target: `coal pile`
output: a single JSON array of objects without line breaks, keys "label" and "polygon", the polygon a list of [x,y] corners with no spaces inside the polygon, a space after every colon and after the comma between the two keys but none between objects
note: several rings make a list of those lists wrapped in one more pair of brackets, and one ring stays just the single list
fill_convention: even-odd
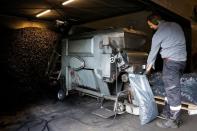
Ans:
[{"label": "coal pile", "polygon": [[[181,87],[181,91],[182,101],[187,102],[189,102],[197,105],[197,73],[189,73],[187,74],[183,74],[183,75],[180,80]],[[162,76],[161,72],[157,72],[153,74],[152,74],[149,81],[150,81],[150,82],[154,95],[162,96],[166,96],[164,89],[164,84],[162,80]]]},{"label": "coal pile", "polygon": [[59,42],[61,36],[57,33],[48,29],[38,28],[29,27],[29,28],[18,29],[11,32],[10,40],[10,44],[8,50],[8,74],[11,80],[10,81],[14,82],[14,86],[23,87],[34,88],[38,87],[39,84],[45,82],[47,79],[46,75],[45,77],[45,72],[47,68],[48,62],[53,50]]}]

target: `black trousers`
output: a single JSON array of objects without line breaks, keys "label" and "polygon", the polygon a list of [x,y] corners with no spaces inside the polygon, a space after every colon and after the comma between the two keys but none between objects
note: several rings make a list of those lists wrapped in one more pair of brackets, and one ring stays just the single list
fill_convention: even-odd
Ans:
[{"label": "black trousers", "polygon": [[173,107],[176,107],[181,105],[181,92],[180,79],[183,73],[186,63],[185,61],[175,61],[168,59],[163,59],[163,68],[162,75],[164,84],[164,88],[167,96],[166,95],[169,105]]}]

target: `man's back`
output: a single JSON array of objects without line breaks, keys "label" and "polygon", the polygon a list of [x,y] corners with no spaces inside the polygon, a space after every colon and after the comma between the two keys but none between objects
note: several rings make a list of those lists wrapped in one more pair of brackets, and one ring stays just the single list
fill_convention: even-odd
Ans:
[{"label": "man's back", "polygon": [[169,22],[161,21],[161,22],[158,29],[153,37],[153,41],[154,40],[160,39],[161,43],[161,48],[160,53],[163,59],[164,58],[168,58],[172,60],[179,61],[186,61],[187,57],[185,39],[184,33],[182,29],[178,24],[173,22]]}]

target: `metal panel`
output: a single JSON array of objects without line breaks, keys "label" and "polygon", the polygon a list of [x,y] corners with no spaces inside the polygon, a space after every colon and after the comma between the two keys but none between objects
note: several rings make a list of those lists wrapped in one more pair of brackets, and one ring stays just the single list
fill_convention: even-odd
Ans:
[{"label": "metal panel", "polygon": [[97,87],[94,74],[92,70],[79,70],[81,71],[77,71],[78,75],[80,79],[80,85],[86,87],[96,90],[97,90]]},{"label": "metal panel", "polygon": [[102,56],[101,64],[102,62],[101,66],[102,70],[102,75],[103,77],[107,77],[110,78],[111,70],[111,65],[110,60],[111,54],[101,54]]},{"label": "metal panel", "polygon": [[94,50],[94,45],[93,38],[83,38],[85,39],[75,40],[69,40],[68,52],[69,50],[68,54],[71,55],[87,56],[93,56]]},{"label": "metal panel", "polygon": [[124,34],[125,44],[124,42],[125,46],[125,49],[128,49],[134,51],[134,50],[137,51],[141,49],[142,47],[146,42],[146,37],[143,35],[136,34],[132,33],[126,33]]}]

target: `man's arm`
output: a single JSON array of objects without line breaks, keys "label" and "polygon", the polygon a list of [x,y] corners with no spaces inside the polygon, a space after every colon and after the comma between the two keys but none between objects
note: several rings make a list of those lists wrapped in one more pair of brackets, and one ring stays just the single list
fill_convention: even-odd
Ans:
[{"label": "man's arm", "polygon": [[154,68],[155,61],[159,50],[161,46],[162,40],[162,38],[157,34],[155,34],[152,39],[152,43],[150,52],[148,57],[147,62],[146,72],[149,72],[151,68]]}]

